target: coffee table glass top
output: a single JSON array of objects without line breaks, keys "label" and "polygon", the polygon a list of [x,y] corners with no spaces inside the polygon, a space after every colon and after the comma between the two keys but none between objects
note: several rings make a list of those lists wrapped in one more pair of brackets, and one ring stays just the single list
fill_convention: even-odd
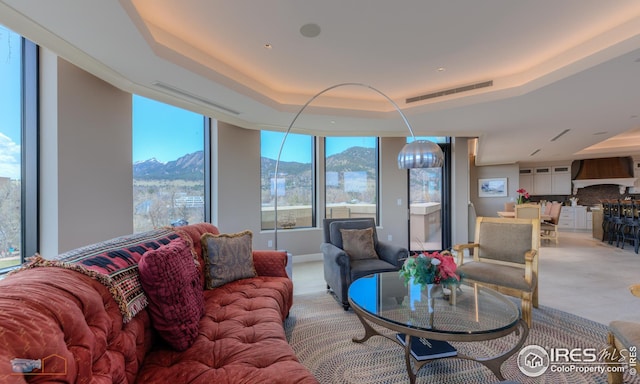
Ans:
[{"label": "coffee table glass top", "polygon": [[[445,334],[478,334],[496,332],[514,326],[520,318],[520,308],[507,297],[491,289],[467,284],[463,281],[452,296],[450,289],[438,287],[432,295],[433,300],[428,300],[427,289],[412,283],[405,285],[404,279],[396,272],[385,272],[359,278],[350,285],[348,294],[353,305],[378,318],[401,326]],[[431,301],[432,311],[428,308]]]}]

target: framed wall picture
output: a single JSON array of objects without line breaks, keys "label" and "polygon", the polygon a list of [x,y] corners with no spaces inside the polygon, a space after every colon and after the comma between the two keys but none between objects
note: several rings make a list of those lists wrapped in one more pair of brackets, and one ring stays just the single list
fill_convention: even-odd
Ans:
[{"label": "framed wall picture", "polygon": [[508,195],[507,190],[507,178],[487,178],[483,179],[478,179],[478,191],[479,197],[504,197]]}]

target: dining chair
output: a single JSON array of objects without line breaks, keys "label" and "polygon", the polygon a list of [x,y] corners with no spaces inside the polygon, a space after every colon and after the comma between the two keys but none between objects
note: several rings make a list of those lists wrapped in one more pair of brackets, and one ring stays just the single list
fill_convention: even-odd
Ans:
[{"label": "dining chair", "polygon": [[519,204],[515,206],[515,218],[530,219],[538,219],[540,222],[541,214],[541,209],[540,205],[532,203],[526,203],[524,204]]},{"label": "dining chair", "polygon": [[553,202],[549,210],[549,220],[544,220],[541,224],[541,240],[553,240],[558,245],[559,237],[558,225],[561,209],[563,204],[558,202]]},{"label": "dining chair", "polygon": [[515,202],[507,202],[505,203],[504,204],[504,211],[507,212],[514,212],[515,210]]}]

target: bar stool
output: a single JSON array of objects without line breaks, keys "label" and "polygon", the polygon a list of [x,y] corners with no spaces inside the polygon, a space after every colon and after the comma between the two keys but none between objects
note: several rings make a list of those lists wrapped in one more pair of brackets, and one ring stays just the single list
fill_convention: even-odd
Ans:
[{"label": "bar stool", "polygon": [[616,247],[618,247],[620,242],[621,236],[620,230],[623,223],[622,219],[621,204],[619,200],[612,200],[610,206],[611,214],[611,218],[607,233],[608,233],[608,244],[613,244],[614,239],[615,237]]},{"label": "bar stool", "polygon": [[625,201],[621,204],[622,210],[622,219],[623,223],[621,226],[620,231],[622,238],[621,243],[621,247],[623,250],[626,242],[633,244],[635,253],[638,253],[639,243],[640,239],[638,236],[638,231],[640,227],[640,221],[638,215],[638,206],[634,200],[628,200],[630,201]]},{"label": "bar stool", "polygon": [[603,241],[607,240],[608,242],[609,228],[611,224],[611,204],[609,200],[601,200],[600,203],[602,204],[603,210],[602,233],[602,237],[601,241]]}]

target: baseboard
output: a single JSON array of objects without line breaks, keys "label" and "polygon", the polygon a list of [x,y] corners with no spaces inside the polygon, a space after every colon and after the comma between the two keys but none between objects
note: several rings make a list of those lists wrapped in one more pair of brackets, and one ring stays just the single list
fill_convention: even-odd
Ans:
[{"label": "baseboard", "polygon": [[322,261],[323,259],[322,253],[313,253],[315,254],[311,254],[295,255],[293,257],[293,263],[295,264],[305,262],[309,262]]}]

